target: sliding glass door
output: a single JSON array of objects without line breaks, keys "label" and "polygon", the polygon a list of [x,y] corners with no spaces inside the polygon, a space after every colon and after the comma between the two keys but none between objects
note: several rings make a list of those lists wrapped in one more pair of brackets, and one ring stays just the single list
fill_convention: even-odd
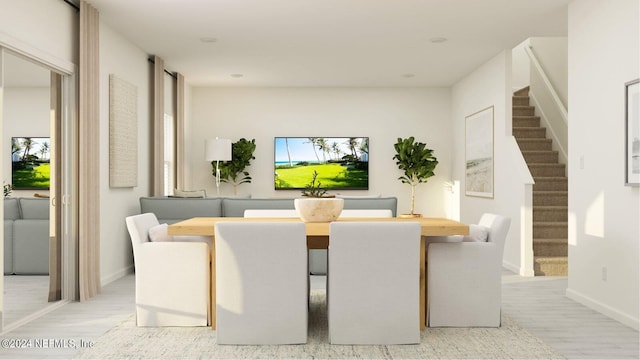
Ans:
[{"label": "sliding glass door", "polygon": [[[44,312],[59,300],[75,298],[74,231],[73,181],[74,177],[75,112],[74,108],[75,87],[73,75],[55,71],[26,54],[18,54],[0,46],[0,122],[2,126],[0,141],[0,161],[5,189],[3,209],[15,204],[22,209],[15,214],[23,224],[16,225],[16,220],[3,215],[4,231],[0,245],[3,255],[4,276],[0,282],[1,291],[2,329],[19,325]],[[20,207],[21,201],[49,214],[49,221],[36,214],[34,219],[26,219],[32,215],[25,206]],[[25,232],[31,242],[25,249],[22,244],[16,248],[15,238]]]}]

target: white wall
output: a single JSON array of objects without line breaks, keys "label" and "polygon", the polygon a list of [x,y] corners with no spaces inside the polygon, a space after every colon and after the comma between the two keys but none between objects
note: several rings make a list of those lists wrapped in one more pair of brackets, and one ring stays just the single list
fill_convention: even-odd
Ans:
[{"label": "white wall", "polygon": [[[568,165],[569,187],[569,278],[567,296],[638,329],[639,297],[640,188],[624,186],[624,120],[625,116],[624,83],[640,77],[640,34],[639,2],[635,0],[602,1],[596,0],[576,0],[569,5],[568,53],[569,63],[569,161]],[[603,279],[604,269],[607,276]]]},{"label": "white wall", "polygon": [[77,10],[60,0],[53,1],[31,0],[2,0],[0,4],[0,37],[5,35],[29,45],[33,49],[75,64],[78,49],[77,42],[78,25],[77,16]]},{"label": "white wall", "polygon": [[527,39],[512,49],[512,90],[515,91],[530,85],[530,63],[529,58],[525,50],[530,44],[530,39]]},{"label": "white wall", "polygon": [[530,37],[531,49],[540,63],[541,66],[545,72],[564,106],[568,108],[568,89],[567,74],[568,70],[567,53],[567,37]]},{"label": "white wall", "polygon": [[[3,145],[1,153],[4,161],[2,167],[3,183],[11,184],[11,137],[50,137],[50,89],[48,88],[4,88],[4,96],[2,126],[3,130],[2,141]],[[43,194],[47,194],[50,192],[43,190],[14,190],[11,196],[16,197],[24,196],[29,198],[36,192]]]},{"label": "white wall", "polygon": [[[150,190],[150,87],[150,67],[147,54],[101,22],[100,29],[100,170],[100,209],[101,213],[100,234],[100,267],[102,283],[107,283],[116,279],[132,269],[133,263],[131,245],[125,223],[124,217],[140,213],[139,196],[149,196]],[[131,188],[109,188],[109,77],[111,73],[137,87],[138,133],[138,186]]]},{"label": "white wall", "polygon": [[[511,118],[512,114],[511,103],[512,91],[511,76],[511,50],[500,53],[454,85],[452,89],[453,153],[453,179],[461,182],[460,220],[465,223],[477,223],[482,213],[491,212],[511,217],[511,226],[505,246],[503,261],[505,266],[521,274],[521,250],[520,246],[523,208],[527,197],[524,184],[527,179],[519,170],[525,165],[522,157],[514,153],[513,140],[511,134]],[[465,196],[465,117],[490,106],[494,107],[494,199]]]},{"label": "white wall", "polygon": [[[188,185],[193,189],[206,188],[208,194],[215,194],[215,185],[210,164],[204,160],[204,140],[218,136],[235,141],[242,137],[256,140],[255,159],[249,168],[253,183],[239,185],[238,192],[256,197],[296,197],[300,195],[299,191],[275,191],[273,173],[274,152],[273,143],[276,136],[322,137],[343,136],[368,136],[370,140],[370,176],[369,191],[343,191],[342,194],[379,194],[398,197],[398,213],[409,212],[410,203],[410,187],[396,179],[401,175],[395,164],[393,145],[399,137],[415,136],[418,141],[426,142],[440,162],[435,171],[436,175],[429,182],[418,187],[416,198],[416,211],[429,216],[447,216],[450,210],[450,196],[445,184],[451,180],[451,134],[449,89],[399,88],[192,88],[190,131],[187,136]],[[222,183],[221,194],[228,195],[233,193],[231,185]]]}]

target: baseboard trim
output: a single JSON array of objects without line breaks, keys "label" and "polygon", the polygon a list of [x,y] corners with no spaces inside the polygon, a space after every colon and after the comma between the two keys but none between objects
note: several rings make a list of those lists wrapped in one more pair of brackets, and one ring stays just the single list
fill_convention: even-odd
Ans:
[{"label": "baseboard trim", "polygon": [[7,327],[2,328],[2,332],[0,332],[0,335],[3,335],[16,329],[26,324],[47,314],[53,311],[62,307],[71,302],[68,300],[60,300],[55,302],[54,302],[43,308],[20,319],[16,321],[11,323]]},{"label": "baseboard trim", "polygon": [[638,318],[634,318],[611,307],[582,294],[569,288],[566,291],[566,296],[571,299],[579,303],[619,322],[636,330],[636,331],[640,330],[640,323]]},{"label": "baseboard trim", "polygon": [[125,276],[134,272],[134,265],[131,265],[127,267],[109,275],[101,278],[101,286],[103,287]]},{"label": "baseboard trim", "polygon": [[532,277],[536,275],[531,271],[527,271],[527,269],[521,267],[503,260],[502,266],[508,270],[525,277]]}]

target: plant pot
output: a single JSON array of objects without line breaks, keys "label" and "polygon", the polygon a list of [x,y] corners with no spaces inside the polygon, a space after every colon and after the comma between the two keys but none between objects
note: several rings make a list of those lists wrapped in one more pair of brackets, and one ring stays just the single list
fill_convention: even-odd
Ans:
[{"label": "plant pot", "polygon": [[300,217],[305,222],[328,222],[336,220],[341,213],[344,206],[344,199],[340,198],[302,198],[294,200],[294,206]]}]

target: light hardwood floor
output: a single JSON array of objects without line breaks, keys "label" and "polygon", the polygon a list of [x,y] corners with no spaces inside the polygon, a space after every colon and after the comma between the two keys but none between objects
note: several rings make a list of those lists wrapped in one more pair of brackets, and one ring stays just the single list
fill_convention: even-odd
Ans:
[{"label": "light hardwood floor", "polygon": [[3,318],[5,326],[18,322],[21,319],[31,314],[39,311],[49,306],[48,297],[49,275],[4,275],[4,305]]},{"label": "light hardwood floor", "polygon": [[[503,311],[523,327],[541,339],[569,359],[639,359],[639,341],[638,332],[579,304],[564,296],[567,284],[567,277],[546,277],[524,278],[505,270],[503,274]],[[87,343],[96,339],[105,332],[121,322],[134,312],[134,275],[128,275],[104,287],[102,293],[95,298],[83,303],[70,303],[57,310],[8,333],[0,335],[0,339],[51,339],[73,341],[70,345],[79,346],[81,340]],[[14,359],[53,358],[67,359],[72,357],[77,350],[70,347],[48,349],[8,349],[0,348],[0,358]],[[321,276],[312,276],[311,289],[324,288],[326,279]]]}]

